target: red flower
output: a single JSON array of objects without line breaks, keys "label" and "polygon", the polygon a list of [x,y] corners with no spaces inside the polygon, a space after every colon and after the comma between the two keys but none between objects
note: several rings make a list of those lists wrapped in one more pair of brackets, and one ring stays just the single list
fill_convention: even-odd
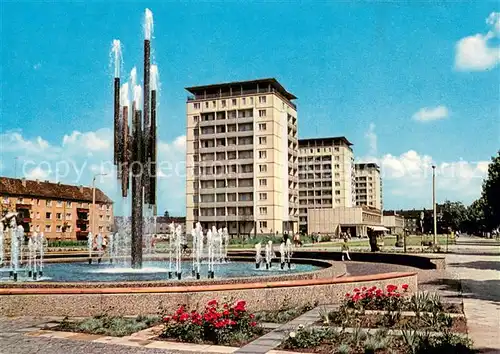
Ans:
[{"label": "red flower", "polygon": [[171,318],[170,316],[164,316],[162,320],[164,321],[162,322],[169,322]]},{"label": "red flower", "polygon": [[228,311],[227,309],[223,311],[223,315],[226,316],[228,316],[230,314],[229,309]]},{"label": "red flower", "polygon": [[182,313],[184,314],[180,315],[179,320],[181,322],[183,322],[189,319],[189,317],[190,317],[188,313]]},{"label": "red flower", "polygon": [[183,304],[182,306],[181,306],[177,309],[176,314],[179,315],[183,313],[184,313],[185,309]]},{"label": "red flower", "polygon": [[409,285],[407,284],[403,284],[402,287],[403,290],[406,291],[408,290]]},{"label": "red flower", "polygon": [[350,293],[346,293],[345,296],[346,297],[350,297]]},{"label": "red flower", "polygon": [[360,290],[359,288],[355,288],[354,291],[355,292],[357,293],[361,291]]},{"label": "red flower", "polygon": [[251,319],[255,318],[255,315],[254,314],[250,314],[249,317]]},{"label": "red flower", "polygon": [[366,291],[367,288],[364,286],[360,289],[363,291]]},{"label": "red flower", "polygon": [[253,327],[254,327],[258,324],[254,321],[253,321],[248,324]]},{"label": "red flower", "polygon": [[209,306],[217,306],[217,300],[215,299],[210,300],[207,304]]}]

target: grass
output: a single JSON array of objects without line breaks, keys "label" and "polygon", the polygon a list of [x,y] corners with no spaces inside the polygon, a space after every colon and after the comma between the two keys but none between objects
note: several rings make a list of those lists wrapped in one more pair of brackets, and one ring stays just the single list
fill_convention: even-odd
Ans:
[{"label": "grass", "polygon": [[87,245],[87,241],[67,240],[52,240],[54,241],[49,240],[48,243],[48,247],[86,247]]},{"label": "grass", "polygon": [[127,336],[160,323],[160,316],[148,316],[128,317],[118,316],[100,315],[80,321],[71,322],[65,319],[61,322],[59,326],[53,329],[64,331],[77,332],[81,332],[91,334],[95,334],[118,337]]},{"label": "grass", "polygon": [[314,308],[316,305],[309,304],[300,307],[290,308],[284,308],[276,310],[268,311],[264,311],[255,313],[256,318],[259,322],[282,323],[286,323],[308,311]]}]

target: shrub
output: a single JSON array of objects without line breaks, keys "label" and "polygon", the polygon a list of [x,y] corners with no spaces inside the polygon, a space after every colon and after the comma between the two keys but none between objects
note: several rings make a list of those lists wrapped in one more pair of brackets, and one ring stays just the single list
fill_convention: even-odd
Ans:
[{"label": "shrub", "polygon": [[247,312],[246,307],[246,301],[240,300],[233,304],[225,303],[220,304],[215,299],[210,301],[206,304],[205,308],[201,313],[195,310],[187,311],[184,305],[180,306],[173,315],[163,315],[164,328],[162,333],[162,337],[169,338],[174,338],[182,341],[193,342],[201,342],[208,341],[217,344],[228,344],[235,340],[242,341],[252,338],[254,335],[262,332],[261,328],[257,326],[254,315]]},{"label": "shrub", "polygon": [[318,328],[306,329],[303,325],[299,325],[296,331],[290,332],[288,337],[283,343],[283,348],[288,349],[313,348],[318,346],[323,343],[324,339],[331,338],[336,335],[331,329],[325,328]]}]

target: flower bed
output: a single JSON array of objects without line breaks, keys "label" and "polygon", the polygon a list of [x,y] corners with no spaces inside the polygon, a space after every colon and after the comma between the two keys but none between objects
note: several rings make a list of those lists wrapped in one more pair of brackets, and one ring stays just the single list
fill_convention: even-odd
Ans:
[{"label": "flower bed", "polygon": [[91,334],[95,334],[118,337],[127,336],[160,323],[162,322],[159,316],[142,316],[134,317],[112,316],[105,314],[86,319],[77,321],[71,321],[66,317],[58,326],[49,328],[55,330],[71,332],[78,332]]},{"label": "flower bed", "polygon": [[435,353],[443,354],[460,353],[473,353],[472,344],[464,334],[466,330],[465,318],[459,314],[450,315],[438,296],[434,294],[419,293],[409,296],[407,284],[401,286],[389,285],[384,289],[373,287],[355,288],[352,293],[347,294],[337,310],[319,313],[321,318],[317,326],[310,328],[299,327],[290,333],[288,338],[281,344],[282,349],[311,353]]},{"label": "flower bed", "polygon": [[223,345],[240,346],[245,344],[263,334],[264,330],[258,325],[254,314],[249,313],[246,308],[246,301],[240,300],[232,304],[228,303],[219,303],[214,299],[207,303],[204,310],[199,312],[195,310],[188,311],[184,305],[180,306],[173,314],[163,316],[164,327],[160,338],[166,340],[170,340],[194,343],[205,343]]}]

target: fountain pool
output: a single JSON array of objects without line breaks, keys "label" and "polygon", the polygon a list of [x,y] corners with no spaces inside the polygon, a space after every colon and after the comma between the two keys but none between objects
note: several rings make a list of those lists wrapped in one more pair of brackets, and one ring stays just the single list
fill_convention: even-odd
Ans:
[{"label": "fountain pool", "polygon": [[[159,281],[163,280],[168,281],[168,262],[162,261],[145,261],[142,269],[135,269],[128,267],[124,267],[120,264],[96,263],[90,265],[85,262],[57,263],[46,263],[44,266],[44,276],[38,279],[39,282],[88,282]],[[307,264],[293,264],[291,269],[282,270],[277,266],[268,270],[264,269],[255,269],[255,265],[250,262],[232,262],[221,264],[215,264],[215,278],[223,279],[262,276],[273,276],[294,273],[308,272],[321,269],[319,266]],[[180,262],[184,280],[194,280],[191,271],[192,267],[192,263],[188,260]],[[200,272],[205,279],[208,272],[208,264],[201,264]],[[0,282],[13,282],[9,279],[8,273],[0,274]],[[21,273],[18,280],[19,282],[28,281],[34,281]]]}]

